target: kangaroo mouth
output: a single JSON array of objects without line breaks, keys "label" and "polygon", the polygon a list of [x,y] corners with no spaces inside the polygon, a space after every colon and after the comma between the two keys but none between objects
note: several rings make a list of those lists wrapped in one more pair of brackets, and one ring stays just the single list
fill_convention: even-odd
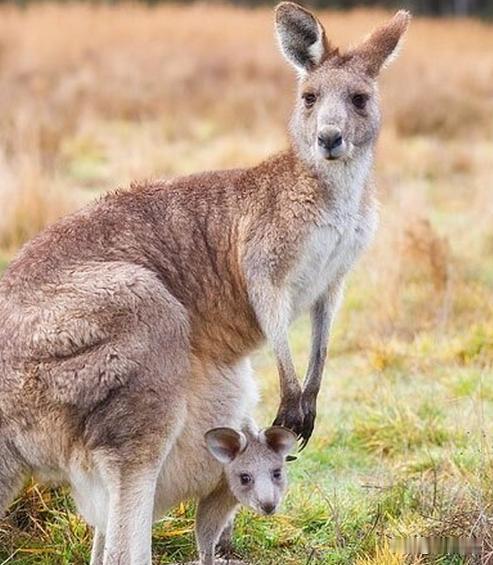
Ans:
[{"label": "kangaroo mouth", "polygon": [[332,162],[342,160],[350,156],[352,148],[352,145],[349,143],[344,141],[337,146],[333,148],[326,148],[319,145],[317,147],[317,151],[320,157],[327,161],[331,161]]},{"label": "kangaroo mouth", "polygon": [[336,161],[342,158],[342,155],[334,155],[330,153],[329,154],[329,155],[325,157],[326,160],[331,161]]},{"label": "kangaroo mouth", "polygon": [[323,147],[318,145],[317,149],[320,156],[325,159],[331,161],[339,160],[340,159],[347,155],[348,151],[347,144],[343,142],[336,146],[331,148]]}]

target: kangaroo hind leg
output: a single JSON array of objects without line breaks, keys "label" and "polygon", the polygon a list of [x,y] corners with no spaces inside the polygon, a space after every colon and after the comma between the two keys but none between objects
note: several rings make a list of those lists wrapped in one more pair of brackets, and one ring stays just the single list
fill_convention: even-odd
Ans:
[{"label": "kangaroo hind leg", "polygon": [[103,565],[151,565],[151,532],[153,519],[155,493],[158,477],[169,453],[184,424],[186,413],[185,385],[190,373],[190,349],[188,337],[188,320],[182,306],[160,285],[151,287],[154,293],[145,295],[141,284],[135,307],[131,331],[123,331],[119,338],[120,351],[131,360],[135,368],[131,375],[94,407],[85,419],[84,442],[92,457],[108,496],[106,522],[100,532],[105,541],[98,540],[93,561],[99,561],[103,544]]},{"label": "kangaroo hind leg", "polygon": [[0,430],[0,518],[2,517],[15,496],[22,486],[27,470],[25,465],[20,455],[12,442],[7,439],[2,437],[2,430]]}]

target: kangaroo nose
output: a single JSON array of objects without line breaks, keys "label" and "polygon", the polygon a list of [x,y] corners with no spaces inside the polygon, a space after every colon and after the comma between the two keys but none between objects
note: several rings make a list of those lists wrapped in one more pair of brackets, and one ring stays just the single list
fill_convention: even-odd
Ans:
[{"label": "kangaroo nose", "polygon": [[262,509],[265,513],[265,514],[269,515],[273,513],[275,509],[275,505],[273,503],[269,502],[270,503],[264,503],[261,505]]},{"label": "kangaroo nose", "polygon": [[343,143],[343,139],[341,131],[338,128],[326,127],[319,132],[318,137],[318,142],[319,146],[328,151],[331,151],[339,147]]}]

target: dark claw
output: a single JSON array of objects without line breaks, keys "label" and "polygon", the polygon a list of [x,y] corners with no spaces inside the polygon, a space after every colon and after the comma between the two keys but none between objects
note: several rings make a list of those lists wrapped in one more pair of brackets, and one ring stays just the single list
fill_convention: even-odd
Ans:
[{"label": "dark claw", "polygon": [[314,411],[309,410],[305,414],[303,425],[300,435],[301,442],[299,448],[299,452],[303,451],[306,447],[309,441],[314,429],[316,414]]},{"label": "dark claw", "polygon": [[274,426],[283,426],[291,430],[296,434],[302,434],[304,426],[304,420],[300,413],[298,413],[294,410],[292,411],[288,410],[284,411],[284,410],[279,412],[275,419],[273,423]]}]

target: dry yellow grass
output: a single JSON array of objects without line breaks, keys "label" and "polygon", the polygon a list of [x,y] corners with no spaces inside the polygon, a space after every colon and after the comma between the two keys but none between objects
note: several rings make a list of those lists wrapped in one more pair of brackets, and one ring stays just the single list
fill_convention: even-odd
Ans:
[{"label": "dry yellow grass", "polygon": [[[297,466],[287,514],[268,524],[242,517],[240,527],[245,534],[241,549],[255,555],[273,554],[274,563],[305,563],[299,555],[311,555],[309,563],[404,563],[377,540],[387,535],[450,531],[477,532],[493,508],[493,468],[488,443],[493,437],[493,221],[493,26],[474,21],[415,19],[400,59],[382,78],[383,129],[377,157],[376,176],[382,202],[381,226],[375,243],[350,279],[345,305],[336,324],[327,379],[321,395],[318,432]],[[105,191],[141,178],[175,175],[205,169],[252,164],[286,145],[285,126],[294,94],[294,78],[278,53],[273,38],[271,10],[208,5],[142,7],[137,5],[100,6],[76,4],[30,5],[24,10],[0,7],[0,250],[6,258],[47,223]],[[51,497],[52,515],[44,508],[43,490],[19,500],[10,523],[0,527],[0,559],[23,543],[18,563],[77,563],[88,554],[89,531],[66,509],[66,498]],[[382,12],[358,10],[347,13],[321,13],[331,39],[342,45],[352,44],[388,15]],[[171,522],[160,525],[155,544],[160,563],[191,555],[191,519],[190,509],[179,510]],[[266,393],[261,415],[273,414],[277,397],[275,367],[264,355],[257,361]],[[293,332],[293,346],[300,371],[306,359],[308,331],[303,321]]]},{"label": "dry yellow grass", "polygon": [[[133,178],[179,174],[202,169],[253,163],[285,145],[285,125],[292,100],[293,78],[274,46],[270,9],[247,9],[201,4],[186,7],[169,5],[149,9],[137,5],[103,6],[42,4],[20,10],[2,6],[0,16],[0,204],[4,212],[0,221],[0,246],[13,249],[43,225],[90,196],[92,192],[128,183]],[[455,207],[468,206],[470,216],[480,216],[490,201],[485,185],[491,172],[490,145],[485,142],[493,136],[493,101],[492,27],[473,21],[415,20],[400,62],[384,75],[382,91],[386,121],[378,160],[380,183],[394,234],[414,233],[412,228],[393,229],[413,214],[417,222],[430,220],[429,183],[437,186],[432,197]],[[330,38],[342,45],[354,43],[387,14],[360,10],[348,13],[323,13]],[[478,246],[477,229],[472,243]]]}]

